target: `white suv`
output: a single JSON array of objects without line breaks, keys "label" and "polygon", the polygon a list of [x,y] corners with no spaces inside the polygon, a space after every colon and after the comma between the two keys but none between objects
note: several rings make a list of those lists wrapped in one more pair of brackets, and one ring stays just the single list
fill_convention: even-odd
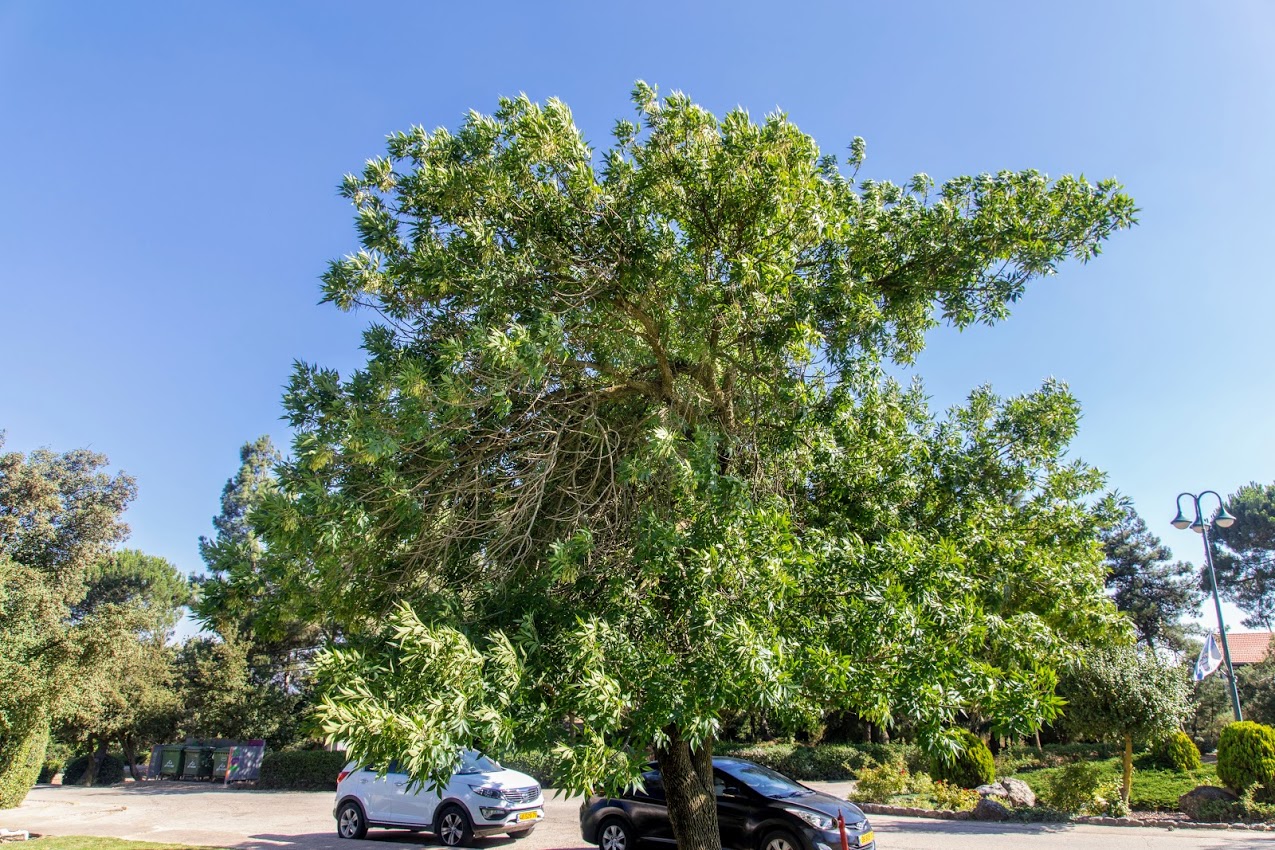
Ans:
[{"label": "white suv", "polygon": [[350,839],[363,838],[370,826],[432,832],[446,846],[465,846],[474,837],[505,833],[514,838],[527,837],[544,817],[542,789],[531,776],[507,769],[477,751],[467,750],[462,753],[451,779],[444,788],[411,789],[408,776],[393,762],[382,777],[375,768],[361,767],[353,761],[339,774],[334,812],[339,837]]}]

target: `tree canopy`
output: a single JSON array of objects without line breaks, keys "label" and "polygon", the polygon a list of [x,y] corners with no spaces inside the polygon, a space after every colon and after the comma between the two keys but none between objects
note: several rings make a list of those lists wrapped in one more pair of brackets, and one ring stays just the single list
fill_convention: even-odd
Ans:
[{"label": "tree canopy", "polygon": [[72,608],[83,600],[95,566],[107,558],[112,545],[124,538],[128,530],[119,517],[136,492],[133,480],[123,473],[108,475],[105,456],[82,449],[59,454],[43,449],[25,455],[16,452],[0,453],[0,683],[0,807],[18,806],[31,786],[44,755],[51,720],[66,711],[79,675],[112,660],[132,623],[118,616],[119,607],[107,604],[82,617],[72,617]]},{"label": "tree canopy", "polygon": [[905,388],[884,376],[884,360],[910,361],[938,321],[964,326],[1001,320],[1029,283],[1068,258],[1090,259],[1112,233],[1133,223],[1134,205],[1115,183],[1010,171],[937,183],[921,173],[904,185],[857,179],[865,148],[857,138],[844,161],[823,153],[781,113],[756,122],[740,108],[719,119],[678,92],[663,99],[639,83],[636,121],[618,121],[611,149],[591,149],[560,101],[502,100],[494,115],[470,114],[458,131],[413,129],[390,137],[389,151],[341,186],[356,208],[361,250],[330,265],[324,297],[342,308],[371,307],[379,318],[363,338],[369,361],[349,378],[311,364],[298,365],[284,401],[295,435],[292,456],[257,516],[289,606],[334,611],[345,641],[320,659],[320,722],[362,759],[398,759],[421,782],[444,775],[458,746],[558,741],[563,788],[629,783],[651,751],[661,765],[678,843],[693,850],[719,846],[707,767],[717,726],[729,712],[760,706],[801,714],[841,705],[879,723],[906,715],[937,749],[956,745],[942,730],[963,711],[976,709],[1006,731],[1028,730],[1057,712],[1052,671],[1077,640],[1114,628],[1086,499],[1101,486],[1100,474],[1064,457],[1080,411],[1061,383],[1009,400],[982,388],[940,422],[929,413],[920,386]]},{"label": "tree canopy", "polygon": [[1129,617],[1140,641],[1153,649],[1158,646],[1181,650],[1186,646],[1183,618],[1197,609],[1203,596],[1198,586],[1195,568],[1187,562],[1171,561],[1171,551],[1150,531],[1129,499],[1113,495],[1104,507],[1112,519],[1101,535],[1107,573],[1106,586],[1118,608]]},{"label": "tree canopy", "polygon": [[[1220,594],[1248,613],[1244,626],[1270,628],[1275,621],[1275,484],[1263,485],[1253,482],[1239,489],[1227,499],[1226,505],[1237,521],[1228,528],[1212,528],[1209,534],[1222,546],[1214,559]],[[1207,591],[1207,575],[1201,580]]]}]

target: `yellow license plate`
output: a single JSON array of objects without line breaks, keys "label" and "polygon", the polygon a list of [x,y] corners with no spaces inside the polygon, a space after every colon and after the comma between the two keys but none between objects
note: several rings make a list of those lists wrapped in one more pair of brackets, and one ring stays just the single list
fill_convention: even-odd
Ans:
[{"label": "yellow license plate", "polygon": [[538,819],[539,815],[536,811],[526,811],[528,812],[523,812],[518,815],[518,821],[534,820]]},{"label": "yellow license plate", "polygon": [[861,847],[867,846],[873,842],[875,835],[874,831],[869,831],[860,835],[858,839],[858,846]]}]

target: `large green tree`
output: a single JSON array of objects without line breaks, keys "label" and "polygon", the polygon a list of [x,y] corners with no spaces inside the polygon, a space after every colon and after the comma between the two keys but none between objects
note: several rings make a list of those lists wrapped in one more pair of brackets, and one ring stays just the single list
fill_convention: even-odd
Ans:
[{"label": "large green tree", "polygon": [[85,672],[105,666],[117,655],[123,635],[115,606],[107,605],[87,616],[73,616],[72,608],[84,598],[92,570],[128,532],[119,517],[135,493],[134,481],[125,474],[108,475],[106,457],[83,449],[60,454],[41,449],[26,455],[16,452],[0,453],[0,683],[0,808],[20,804],[40,770],[51,722],[66,711],[78,680]]},{"label": "large green tree", "polygon": [[[1237,519],[1229,528],[1212,528],[1210,533],[1220,545],[1215,559],[1219,593],[1249,614],[1243,624],[1249,627],[1270,628],[1275,621],[1275,484],[1263,485],[1254,482],[1240,488],[1226,500],[1226,507]],[[1208,591],[1208,576],[1204,575],[1201,582]]]},{"label": "large green tree", "polygon": [[1103,508],[1111,520],[1101,536],[1107,573],[1106,586],[1117,606],[1131,620],[1139,640],[1154,650],[1157,646],[1181,650],[1185,645],[1184,617],[1196,610],[1202,598],[1194,567],[1187,562],[1171,560],[1171,551],[1150,531],[1130,500],[1117,495],[1109,498]]},{"label": "large green tree", "polygon": [[643,83],[634,92],[638,120],[618,122],[613,147],[597,152],[584,141],[564,103],[503,100],[494,115],[471,114],[458,131],[406,131],[341,189],[355,205],[362,246],[325,275],[325,298],[346,309],[367,305],[380,319],[365,335],[368,364],[345,381],[329,369],[299,365],[285,402],[296,436],[280,485],[258,515],[292,610],[335,611],[344,641],[321,658],[319,721],[361,759],[397,759],[421,781],[448,773],[457,746],[558,741],[565,788],[627,784],[652,754],[662,769],[675,837],[688,850],[719,847],[709,760],[722,716],[749,707],[810,714],[837,705],[877,722],[906,716],[939,751],[956,745],[942,730],[969,709],[1009,731],[1025,731],[1056,712],[1053,671],[1075,640],[1110,626],[1093,517],[1082,502],[1101,482],[1091,469],[1061,460],[1079,411],[1061,385],[1008,401],[981,390],[942,423],[927,413],[920,388],[904,389],[883,377],[882,360],[910,361],[940,320],[961,326],[1002,319],[1030,282],[1070,257],[1088,260],[1111,233],[1133,223],[1134,203],[1113,183],[1012,171],[936,183],[920,174],[903,186],[857,178],[864,146],[856,139],[845,161],[824,153],[780,113],[755,123],[743,109],[718,118],[678,93],[662,100]]}]

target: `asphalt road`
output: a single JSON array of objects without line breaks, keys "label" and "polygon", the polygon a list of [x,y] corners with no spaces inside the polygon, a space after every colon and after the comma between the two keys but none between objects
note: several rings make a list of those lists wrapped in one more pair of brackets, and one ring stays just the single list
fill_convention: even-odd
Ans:
[{"label": "asphalt road", "polygon": [[[373,831],[365,841],[338,840],[332,815],[333,794],[223,789],[217,786],[163,782],[90,789],[54,786],[38,786],[18,809],[0,811],[0,827],[58,835],[94,835],[253,850],[433,850],[439,846],[428,836],[399,831]],[[1026,842],[1035,850],[1129,850],[1149,848],[1169,850],[1275,850],[1275,834],[1267,832],[1179,830],[1058,824],[1026,825],[945,821],[871,815],[881,850],[1023,850]],[[578,829],[579,798],[549,798],[546,807],[546,820],[527,839],[480,839],[476,844],[482,850],[586,850]],[[831,793],[845,792],[847,783],[809,783]]]}]

